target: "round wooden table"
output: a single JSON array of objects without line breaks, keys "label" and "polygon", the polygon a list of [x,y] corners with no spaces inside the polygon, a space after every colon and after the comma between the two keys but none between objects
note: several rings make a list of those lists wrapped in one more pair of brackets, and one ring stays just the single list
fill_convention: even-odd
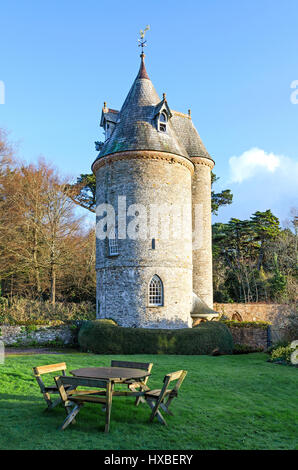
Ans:
[{"label": "round wooden table", "polygon": [[120,367],[89,367],[87,368],[82,368],[70,371],[71,374],[78,377],[92,378],[105,379],[109,379],[115,382],[119,383],[124,382],[128,380],[134,380],[138,381],[150,375],[146,370]]}]

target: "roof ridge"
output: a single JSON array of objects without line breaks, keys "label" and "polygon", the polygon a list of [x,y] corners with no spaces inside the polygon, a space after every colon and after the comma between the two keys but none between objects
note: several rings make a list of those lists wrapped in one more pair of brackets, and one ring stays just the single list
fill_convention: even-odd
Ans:
[{"label": "roof ridge", "polygon": [[177,111],[171,109],[171,112],[175,115],[183,117],[187,117],[187,118],[191,119],[191,116],[188,114]]}]

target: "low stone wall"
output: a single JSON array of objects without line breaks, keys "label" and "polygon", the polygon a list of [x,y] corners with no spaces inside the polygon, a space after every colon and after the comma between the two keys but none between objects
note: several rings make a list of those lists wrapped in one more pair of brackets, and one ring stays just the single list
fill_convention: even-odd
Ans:
[{"label": "low stone wall", "polygon": [[244,346],[244,345],[252,347],[253,349],[257,349],[261,348],[262,350],[266,350],[269,345],[268,330],[267,328],[249,327],[240,327],[234,326],[229,328],[234,340],[234,344],[239,344]]},{"label": "low stone wall", "polygon": [[267,322],[271,324],[270,332],[271,340],[274,343],[284,339],[285,331],[285,319],[291,312],[295,311],[295,305],[277,304],[253,303],[231,303],[227,304],[215,303],[214,308],[218,313],[226,316],[229,320],[246,321],[258,321]]},{"label": "low stone wall", "polygon": [[55,344],[63,346],[70,346],[77,343],[77,329],[75,325],[44,326],[22,326],[0,325],[0,340],[3,341],[5,346],[22,346],[45,345],[51,345],[55,346]]},{"label": "low stone wall", "polygon": [[273,322],[276,317],[288,312],[289,306],[285,305],[276,304],[254,303],[228,303],[226,304],[214,303],[214,310],[221,314],[226,315],[230,320],[247,321],[256,321]]},{"label": "low stone wall", "polygon": [[[55,346],[59,347],[78,345],[78,328],[74,325],[44,326],[20,326],[0,325],[0,340],[3,341],[5,346]],[[229,328],[233,337],[234,343],[250,346],[254,348],[261,348],[266,349],[268,344],[267,334],[267,329],[254,327],[240,327],[234,326]]]}]

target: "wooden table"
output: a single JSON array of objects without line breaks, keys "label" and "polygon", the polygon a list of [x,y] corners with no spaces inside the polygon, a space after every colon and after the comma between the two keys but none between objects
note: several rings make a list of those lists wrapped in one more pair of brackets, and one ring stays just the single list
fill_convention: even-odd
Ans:
[{"label": "wooden table", "polygon": [[[151,375],[150,373],[145,370],[139,369],[116,367],[90,367],[86,368],[77,369],[70,371],[71,374],[78,377],[105,379],[112,381],[112,392],[113,396],[127,396],[142,397],[144,394],[147,387],[143,382],[144,378]],[[127,383],[127,384],[137,382],[140,384],[141,391],[115,391],[114,387],[116,383],[120,384]]]},{"label": "wooden table", "polygon": [[128,380],[133,380],[138,381],[150,375],[146,370],[129,368],[115,367],[91,367],[87,368],[83,368],[70,371],[71,374],[75,376],[92,378],[109,379],[116,383],[122,383]]}]

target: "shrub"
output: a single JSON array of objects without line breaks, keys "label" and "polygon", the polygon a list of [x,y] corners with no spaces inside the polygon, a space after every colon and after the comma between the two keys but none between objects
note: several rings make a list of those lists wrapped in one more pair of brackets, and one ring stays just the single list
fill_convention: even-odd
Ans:
[{"label": "shrub", "polygon": [[90,302],[82,302],[78,304],[74,303],[69,303],[57,302],[54,306],[48,301],[35,300],[16,297],[9,301],[0,302],[0,324],[19,325],[43,325],[64,323],[82,320],[91,320],[95,319],[95,306]]},{"label": "shrub", "polygon": [[257,352],[262,352],[263,350],[263,348],[259,347],[259,348],[244,344],[237,344],[237,343],[234,345],[233,354],[247,354]]},{"label": "shrub", "polygon": [[[298,365],[295,360],[297,357],[298,350],[298,346],[296,342],[291,342],[285,345],[284,342],[280,342],[272,347],[270,348],[269,352],[271,356],[267,361],[270,362],[279,364],[292,366],[298,368]],[[295,354],[292,356],[293,352]]]},{"label": "shrub", "polygon": [[233,349],[233,340],[231,334],[226,326],[218,322],[204,322],[193,328],[181,329],[156,329],[128,328],[116,326],[115,322],[108,324],[106,320],[99,320],[95,321],[84,322],[79,332],[79,344],[82,349],[100,354],[181,354],[186,355],[209,354],[217,347],[221,354],[231,354]]},{"label": "shrub", "polygon": [[288,345],[286,346],[280,346],[274,349],[271,353],[271,357],[270,361],[275,362],[283,362],[290,363],[291,361],[291,354],[293,351],[293,349]]},{"label": "shrub", "polygon": [[280,347],[284,347],[288,346],[288,341],[282,340],[272,345],[268,348],[267,347],[266,353],[270,354],[271,355],[274,350]]},{"label": "shrub", "polygon": [[267,329],[270,324],[271,323],[266,322],[256,321],[244,321],[226,320],[220,320],[220,321],[229,327],[244,328],[249,328],[251,327],[256,328]]}]

